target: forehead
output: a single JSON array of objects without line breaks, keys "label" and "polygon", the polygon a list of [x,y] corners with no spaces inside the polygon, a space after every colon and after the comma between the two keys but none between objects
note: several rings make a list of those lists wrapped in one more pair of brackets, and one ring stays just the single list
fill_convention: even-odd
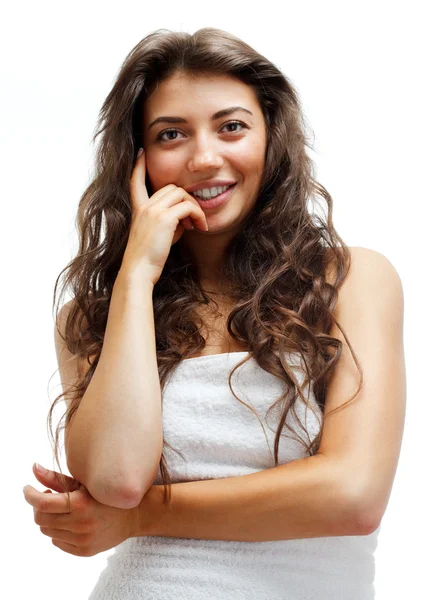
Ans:
[{"label": "forehead", "polygon": [[144,104],[144,121],[164,114],[184,116],[183,113],[194,115],[213,112],[234,105],[241,105],[249,109],[255,114],[261,110],[253,88],[236,78],[228,75],[179,73],[174,74],[167,79],[152,87]]}]

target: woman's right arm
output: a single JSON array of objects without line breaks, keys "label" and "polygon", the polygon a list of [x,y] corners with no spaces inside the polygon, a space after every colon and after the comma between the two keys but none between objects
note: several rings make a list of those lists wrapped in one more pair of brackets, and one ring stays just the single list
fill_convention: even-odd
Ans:
[{"label": "woman's right arm", "polygon": [[132,508],[138,505],[156,477],[163,447],[161,392],[157,362],[153,302],[153,289],[161,274],[171,246],[179,240],[189,224],[184,222],[189,218],[204,232],[208,229],[205,214],[193,197],[182,188],[169,184],[149,197],[145,186],[146,172],[144,152],[137,160],[130,181],[130,193],[132,208],[132,219],[129,235],[120,270],[114,282],[102,349],[96,369],[78,408],[75,412],[65,434],[65,444],[68,468],[73,477],[85,486],[93,497],[100,502],[117,508]]},{"label": "woman's right arm", "polygon": [[72,476],[83,484],[94,498],[102,503],[120,508],[130,508],[138,504],[152,484],[156,476],[163,446],[161,394],[156,353],[152,292],[153,285],[149,277],[121,270],[115,281],[109,309],[102,350],[94,374],[66,432],[66,446],[67,465]]}]

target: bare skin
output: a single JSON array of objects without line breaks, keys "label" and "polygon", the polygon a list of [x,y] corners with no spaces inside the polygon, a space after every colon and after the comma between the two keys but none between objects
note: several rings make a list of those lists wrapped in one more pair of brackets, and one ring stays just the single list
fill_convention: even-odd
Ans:
[{"label": "bare skin", "polygon": [[[211,77],[194,78],[179,74],[160,84],[146,103],[144,117],[144,142],[147,170],[154,192],[171,183],[184,188],[210,178],[234,179],[238,184],[231,203],[207,214],[209,231],[187,230],[179,243],[196,258],[200,270],[202,287],[214,295],[218,305],[218,315],[209,308],[200,307],[199,312],[205,322],[205,328],[201,332],[208,344],[198,356],[247,350],[229,337],[226,328],[227,317],[233,303],[226,294],[220,297],[220,266],[225,247],[239,229],[255,203],[263,167],[266,147],[266,133],[264,121],[255,96],[249,87],[231,78]],[[66,497],[53,471],[43,475],[34,470],[34,474],[40,483],[59,493],[54,495],[49,489],[41,493],[28,484],[24,489],[25,500],[34,507],[34,519],[43,534],[52,537],[52,543],[67,552],[81,556],[90,556],[113,547],[134,534],[136,521],[138,535],[149,535],[149,493],[143,500],[143,506],[125,511],[97,503],[76,480],[70,478],[72,507],[71,513],[67,512]],[[236,105],[243,106],[252,112],[252,117],[241,111],[211,122],[211,115],[221,109]],[[148,131],[150,121],[164,115],[178,116],[187,119],[187,123],[157,125]],[[340,417],[341,440],[347,440],[353,428],[353,416],[348,417],[346,426]],[[179,137],[160,142],[155,138],[166,129],[175,131]],[[337,428],[333,434],[328,424],[326,450],[332,455],[331,439],[337,439]],[[389,477],[382,467],[390,453],[386,452],[385,456],[376,458],[382,478]],[[230,121],[242,121],[248,128],[231,129]],[[146,515],[146,529],[140,528],[140,515]],[[360,411],[358,429],[366,431]],[[334,395],[336,399],[347,396],[336,389]],[[345,302],[342,298],[338,308],[343,311]],[[357,320],[352,332],[353,337],[358,326]],[[370,367],[374,361],[368,360],[364,363]]]},{"label": "bare skin", "polygon": [[[227,76],[194,76],[178,72],[152,90],[143,108],[143,135],[146,158],[146,171],[153,193],[171,182],[183,188],[208,179],[223,179],[238,182],[230,201],[224,206],[205,211],[209,228],[207,232],[198,229],[186,230],[178,243],[182,254],[189,253],[198,266],[201,286],[218,303],[218,308],[201,306],[197,310],[197,315],[202,317],[205,325],[199,330],[206,340],[206,346],[198,356],[247,350],[246,345],[238,343],[229,336],[226,327],[227,316],[235,304],[227,293],[220,272],[225,247],[239,230],[255,204],[260,184],[265,158],[267,133],[262,111],[254,92],[250,87],[235,78]],[[211,117],[215,112],[234,106],[241,106],[253,114],[240,110],[211,122]],[[164,116],[183,117],[188,123],[167,123],[161,122],[149,127],[154,120]]]},{"label": "bare skin", "polygon": [[[153,89],[143,108],[143,142],[146,155],[146,170],[153,192],[171,183],[184,189],[208,179],[222,179],[238,182],[228,203],[205,211],[209,228],[207,232],[197,229],[185,231],[179,243],[182,252],[190,252],[199,269],[200,279],[209,289],[219,291],[220,271],[224,250],[230,241],[241,228],[256,202],[264,166],[267,142],[266,124],[258,101],[252,88],[235,78],[224,75],[212,75],[194,76],[183,73],[176,73]],[[253,114],[239,110],[215,120],[210,120],[215,112],[239,105]],[[160,122],[148,127],[154,120],[166,116],[186,118],[187,123],[168,123]]]}]

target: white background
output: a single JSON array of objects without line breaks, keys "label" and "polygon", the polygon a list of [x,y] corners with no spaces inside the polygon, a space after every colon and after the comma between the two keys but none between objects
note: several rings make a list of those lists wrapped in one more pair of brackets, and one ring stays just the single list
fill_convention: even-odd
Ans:
[{"label": "white background", "polygon": [[383,520],[376,557],[376,600],[420,598],[423,584],[423,537],[425,533],[421,482],[423,471],[422,427],[424,422],[423,365],[424,352],[423,299],[424,227],[423,144],[424,137],[423,22],[419,17],[420,2],[288,2],[251,4],[239,2],[97,2],[16,2],[3,9],[1,44],[1,125],[2,201],[1,230],[2,280],[1,309],[3,341],[2,414],[2,544],[7,565],[2,577],[3,590],[11,586],[8,598],[87,599],[111,551],[83,559],[57,549],[33,521],[33,508],[23,499],[22,486],[29,484],[42,491],[30,468],[35,461],[55,469],[45,421],[52,400],[61,392],[54,348],[52,305],[54,280],[75,253],[77,240],[74,222],[78,202],[89,181],[93,155],[92,137],[98,112],[128,52],[147,34],[160,28],[193,32],[204,26],[218,27],[239,36],[272,61],[286,74],[299,92],[308,123],[314,131],[317,177],[334,198],[334,224],[347,245],[368,247],[386,255],[402,277],[405,299],[405,350],[408,384],[407,412],[402,451],[389,505]]}]

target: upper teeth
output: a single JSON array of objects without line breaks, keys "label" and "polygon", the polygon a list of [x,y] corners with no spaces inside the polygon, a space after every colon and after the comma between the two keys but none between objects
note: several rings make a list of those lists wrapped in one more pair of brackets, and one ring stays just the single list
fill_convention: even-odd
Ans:
[{"label": "upper teeth", "polygon": [[194,191],[193,194],[196,196],[198,196],[206,199],[214,197],[222,193],[230,187],[232,187],[229,185],[227,186],[221,186],[203,189]]}]

